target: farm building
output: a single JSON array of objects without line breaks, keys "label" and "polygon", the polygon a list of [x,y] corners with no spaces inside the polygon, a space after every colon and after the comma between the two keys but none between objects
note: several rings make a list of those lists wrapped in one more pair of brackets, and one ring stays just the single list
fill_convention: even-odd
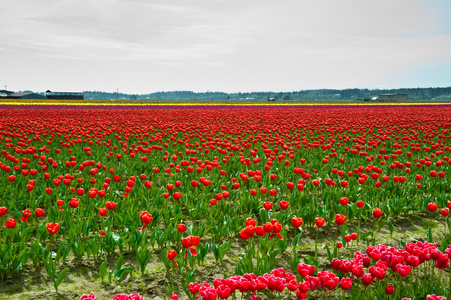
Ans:
[{"label": "farm building", "polygon": [[17,99],[46,99],[46,96],[40,95],[42,94],[32,93],[15,93],[10,95],[6,98]]},{"label": "farm building", "polygon": [[378,96],[379,101],[395,101],[399,102],[406,101],[407,99],[407,94],[382,94]]},{"label": "farm building", "polygon": [[47,90],[46,93],[47,99],[54,99],[73,100],[84,100],[84,93],[82,92],[52,92],[49,90]]},{"label": "farm building", "polygon": [[0,90],[0,97],[7,97],[14,93],[14,92],[6,90]]}]

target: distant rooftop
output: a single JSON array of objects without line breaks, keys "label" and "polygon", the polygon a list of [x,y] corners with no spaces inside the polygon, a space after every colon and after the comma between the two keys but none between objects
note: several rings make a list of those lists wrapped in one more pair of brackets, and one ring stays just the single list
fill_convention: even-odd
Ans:
[{"label": "distant rooftop", "polygon": [[82,95],[85,93],[81,92],[53,92],[49,90],[45,91],[46,95],[72,95],[76,96],[78,95]]}]

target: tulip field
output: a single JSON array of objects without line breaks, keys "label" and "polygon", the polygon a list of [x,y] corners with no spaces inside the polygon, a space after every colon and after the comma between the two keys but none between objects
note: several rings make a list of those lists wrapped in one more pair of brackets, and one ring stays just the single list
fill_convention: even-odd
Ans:
[{"label": "tulip field", "polygon": [[268,103],[159,103],[56,101],[11,100],[0,105],[0,299],[130,299],[207,299],[450,299],[451,218],[451,104],[376,105]]}]

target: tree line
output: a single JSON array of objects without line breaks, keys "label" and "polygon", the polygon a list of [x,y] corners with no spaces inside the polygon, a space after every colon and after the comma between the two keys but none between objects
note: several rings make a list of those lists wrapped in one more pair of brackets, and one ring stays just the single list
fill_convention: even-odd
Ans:
[{"label": "tree line", "polygon": [[390,89],[340,89],[329,89],[307,90],[288,92],[255,92],[235,93],[213,92],[173,91],[149,93],[150,94],[129,94],[112,92],[90,91],[83,92],[86,100],[144,100],[172,101],[265,101],[271,98],[284,101],[316,101],[327,100],[331,101],[368,100],[381,94],[393,94],[398,93],[403,94],[407,94],[407,99],[411,101],[432,100],[451,100],[451,87],[431,87],[427,88],[412,88]]}]

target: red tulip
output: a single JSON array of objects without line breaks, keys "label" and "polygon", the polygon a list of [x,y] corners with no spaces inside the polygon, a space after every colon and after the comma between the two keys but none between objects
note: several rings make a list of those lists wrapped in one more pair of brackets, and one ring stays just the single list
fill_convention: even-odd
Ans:
[{"label": "red tulip", "polygon": [[316,225],[318,228],[323,226],[325,222],[325,219],[323,218],[317,218],[319,217],[315,218],[315,221],[314,221]]},{"label": "red tulip", "polygon": [[308,276],[313,276],[315,271],[315,266],[311,265],[303,264],[305,263],[301,263],[297,265],[297,270],[299,274],[302,278],[306,278]]},{"label": "red tulip", "polygon": [[268,211],[272,208],[273,204],[272,202],[264,202],[263,205],[264,209]]},{"label": "red tulip", "polygon": [[197,187],[199,184],[200,183],[194,180],[191,181],[191,186],[193,187]]},{"label": "red tulip", "polygon": [[254,227],[254,233],[258,236],[262,237],[265,236],[266,232],[263,226],[258,226]]},{"label": "red tulip", "polygon": [[428,211],[432,213],[436,211],[438,207],[436,203],[432,202],[430,202],[429,204],[428,202],[427,209]]},{"label": "red tulip", "polygon": [[303,223],[303,219],[299,217],[295,218],[297,217],[293,217],[292,220],[292,224],[295,228],[299,228]]},{"label": "red tulip", "polygon": [[365,273],[362,277],[362,283],[366,286],[370,285],[373,280],[373,278],[371,274],[369,273]]},{"label": "red tulip", "polygon": [[247,238],[251,238],[254,234],[255,233],[254,228],[252,225],[247,225],[245,229],[243,229],[245,234],[246,234]]},{"label": "red tulip", "polygon": [[383,213],[380,208],[375,208],[373,211],[373,217],[377,219],[379,219],[383,214]]},{"label": "red tulip", "polygon": [[141,213],[140,216],[141,219],[144,224],[142,228],[142,232],[143,232],[146,226],[146,225],[150,224],[153,219],[152,215],[149,212],[145,211]]},{"label": "red tulip", "polygon": [[231,292],[231,291],[230,287],[225,284],[221,284],[223,285],[218,286],[217,290],[216,288],[217,294],[221,299],[226,299],[230,296]]},{"label": "red tulip", "polygon": [[25,209],[27,210],[22,211],[22,216],[21,221],[23,222],[27,222],[28,220],[32,215],[29,209]]},{"label": "red tulip", "polygon": [[7,228],[12,229],[16,227],[16,220],[14,219],[8,219],[7,222],[4,223]]},{"label": "red tulip", "polygon": [[283,201],[280,202],[279,205],[282,210],[284,210],[288,208],[289,206],[289,202],[283,200]]},{"label": "red tulip", "polygon": [[77,199],[74,198],[69,201],[69,205],[70,207],[75,209],[77,206],[78,208],[79,202]]},{"label": "red tulip", "polygon": [[77,195],[79,196],[83,196],[85,192],[86,191],[82,188],[78,188],[77,191]]},{"label": "red tulip", "polygon": [[344,197],[341,197],[339,201],[342,206],[347,206],[347,205],[349,201],[349,199]]},{"label": "red tulip", "polygon": [[194,295],[198,293],[201,286],[199,283],[195,282],[191,282],[188,287],[189,291],[192,295]]},{"label": "red tulip", "polygon": [[177,262],[174,260],[177,255],[177,252],[173,250],[169,250],[167,253],[167,258],[171,261],[177,266],[178,266]]},{"label": "red tulip", "polygon": [[257,223],[255,219],[251,218],[247,218],[245,221],[245,225],[247,226],[251,225],[252,226],[256,226]]},{"label": "red tulip", "polygon": [[[150,188],[152,187],[152,183],[150,181],[146,181],[145,180],[144,185],[146,188]],[[146,179],[146,175],[145,174],[141,174],[141,179],[144,180]]]},{"label": "red tulip", "polygon": [[242,229],[239,233],[240,238],[243,240],[248,240],[250,238],[246,233],[244,229]]},{"label": "red tulip", "polygon": [[8,210],[6,207],[0,207],[0,218],[4,216],[4,214],[5,216]]},{"label": "red tulip", "polygon": [[389,286],[386,286],[385,290],[385,294],[390,295],[394,293],[395,292],[395,288],[391,285],[387,285]]},{"label": "red tulip", "polygon": [[273,226],[274,228],[273,224],[272,224],[269,222],[268,222],[263,225],[263,229],[264,229],[266,233],[269,233],[273,231]]},{"label": "red tulip", "polygon": [[57,233],[60,227],[61,226],[57,223],[53,224],[54,223],[48,223],[46,226],[47,229],[50,234],[53,235]]},{"label": "red tulip", "polygon": [[151,214],[146,211],[145,211],[140,214],[140,217],[143,223],[147,225],[147,224],[151,224],[150,223],[153,219]]},{"label": "red tulip", "polygon": [[352,282],[350,278],[342,278],[340,282],[340,285],[341,289],[345,290],[349,290],[351,288],[352,284]]},{"label": "red tulip", "polygon": [[177,230],[181,233],[183,233],[186,229],[186,225],[184,224],[178,224],[177,226]]},{"label": "red tulip", "polygon": [[[198,252],[197,254],[196,248],[200,241],[200,237],[194,236],[190,236],[186,238],[182,238],[182,245],[184,249],[188,249],[189,247],[191,255],[196,256],[197,256]],[[185,259],[187,255],[187,250],[185,253]]]},{"label": "red tulip", "polygon": [[410,266],[406,266],[404,265],[398,264],[396,268],[396,269],[401,276],[403,277],[407,276],[410,272],[411,271],[411,267]]},{"label": "red tulip", "polygon": [[112,201],[107,201],[105,205],[108,210],[114,210],[114,208],[115,208],[117,204],[116,203]]},{"label": "red tulip", "polygon": [[341,226],[346,221],[347,217],[343,215],[339,214],[338,213],[335,217],[335,223],[339,226]]}]

